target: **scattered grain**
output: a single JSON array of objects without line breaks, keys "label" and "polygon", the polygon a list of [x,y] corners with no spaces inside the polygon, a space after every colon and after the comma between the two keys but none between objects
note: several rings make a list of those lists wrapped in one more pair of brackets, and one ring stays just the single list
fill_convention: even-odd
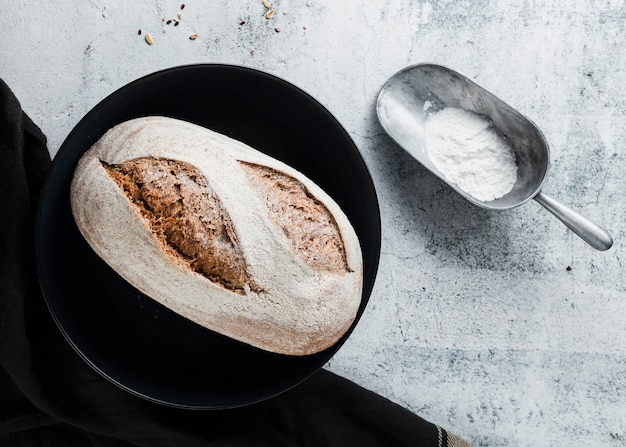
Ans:
[{"label": "scattered grain", "polygon": [[269,9],[265,15],[266,19],[270,19],[275,15],[275,11],[274,9]]},{"label": "scattered grain", "polygon": [[145,41],[150,45],[152,45],[154,41],[153,40],[152,36],[148,33],[145,36]]},{"label": "scattered grain", "polygon": [[190,40],[196,40],[198,38],[198,34],[196,33],[192,34],[189,37]]},{"label": "scattered grain", "polygon": [[263,5],[268,9],[271,9],[271,7],[270,3],[266,0],[262,0]]}]

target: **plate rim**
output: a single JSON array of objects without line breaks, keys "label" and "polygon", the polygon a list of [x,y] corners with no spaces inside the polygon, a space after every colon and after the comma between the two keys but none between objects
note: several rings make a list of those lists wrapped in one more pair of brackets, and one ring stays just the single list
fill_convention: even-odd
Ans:
[{"label": "plate rim", "polygon": [[[360,320],[369,300],[375,285],[380,260],[381,244],[381,220],[378,196],[370,170],[356,144],[348,132],[328,108],[310,94],[298,86],[276,75],[254,68],[242,65],[222,63],[198,63],[172,66],[143,75],[121,86],[105,96],[86,112],[66,136],[53,159],[41,193],[35,217],[35,236],[34,241],[36,266],[40,289],[47,307],[57,327],[71,347],[93,370],[112,383],[131,394],[152,402],[170,407],[189,409],[201,409],[216,410],[241,407],[260,402],[277,396],[295,387],[309,378],[325,365],[338,351],[348,339]],[[197,69],[221,69],[245,72],[257,76],[263,76],[303,96],[333,121],[350,143],[355,155],[354,159],[358,161],[368,183],[368,187],[373,193],[368,199],[373,201],[376,212],[376,219],[372,224],[375,228],[375,245],[372,251],[376,253],[370,274],[371,278],[367,286],[368,290],[362,292],[360,308],[356,319],[344,336],[327,350],[331,353],[322,365],[311,369],[308,373],[287,387],[282,387],[280,392],[263,393],[264,397],[257,398],[236,404],[218,405],[199,405],[174,402],[141,392],[117,379],[94,363],[90,356],[86,354],[67,331],[55,310],[54,298],[49,296],[48,285],[44,283],[42,256],[42,229],[45,224],[43,216],[52,181],[57,170],[72,149],[70,143],[92,117],[116,98],[135,86],[161,76],[180,71]],[[102,136],[97,134],[96,140]],[[89,148],[85,147],[83,153]]]}]

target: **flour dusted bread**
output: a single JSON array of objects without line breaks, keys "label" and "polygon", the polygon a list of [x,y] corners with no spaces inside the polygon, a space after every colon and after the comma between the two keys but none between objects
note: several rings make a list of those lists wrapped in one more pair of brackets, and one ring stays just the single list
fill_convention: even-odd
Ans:
[{"label": "flour dusted bread", "polygon": [[287,355],[309,355],[330,347],[348,330],[357,314],[362,292],[362,255],[358,239],[348,220],[336,203],[308,178],[290,167],[235,140],[193,124],[165,117],[146,117],[125,122],[109,130],[79,161],[71,186],[71,207],[79,230],[96,253],[122,277],[145,294],[183,316],[211,330],[262,349]]}]

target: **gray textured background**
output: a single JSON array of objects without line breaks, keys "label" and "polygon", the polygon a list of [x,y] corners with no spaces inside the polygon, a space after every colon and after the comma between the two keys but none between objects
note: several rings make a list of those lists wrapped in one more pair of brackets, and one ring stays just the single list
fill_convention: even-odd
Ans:
[{"label": "gray textured background", "polygon": [[[626,2],[617,0],[437,1],[403,0],[270,0],[278,13],[267,21],[261,1],[187,1],[180,24],[163,33],[162,17],[176,18],[181,2],[164,0],[118,1],[77,0],[60,2],[0,0],[0,76],[11,86],[26,110],[47,135],[53,155],[69,131],[87,111],[114,90],[143,75],[166,67],[199,62],[225,62],[261,69],[288,80],[316,97],[338,118],[358,145],[374,177],[382,209],[383,243],[378,280],[368,308],[356,332],[326,368],[350,378],[481,446],[626,446],[626,280],[623,270],[626,172]],[[472,206],[402,152],[382,131],[374,116],[375,97],[385,80],[400,68],[418,62],[436,62],[463,72],[538,123],[552,146],[552,166],[544,190],[607,227],[617,242],[605,253],[592,250],[534,202],[507,212],[489,212]],[[151,47],[137,33],[138,28],[156,37]]]}]

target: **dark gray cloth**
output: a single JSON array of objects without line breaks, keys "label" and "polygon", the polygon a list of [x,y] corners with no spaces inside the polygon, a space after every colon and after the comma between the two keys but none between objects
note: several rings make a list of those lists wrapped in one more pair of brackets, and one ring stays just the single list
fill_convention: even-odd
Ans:
[{"label": "dark gray cloth", "polygon": [[124,391],[103,378],[84,362],[64,339],[48,311],[38,285],[33,252],[33,223],[40,193],[51,163],[44,135],[22,110],[20,104],[6,84],[0,80],[0,300],[0,446],[186,446],[433,446],[462,445],[458,439],[396,404],[328,371],[321,370],[299,386],[268,401],[232,410],[210,411],[194,411],[171,408],[146,401]]}]

